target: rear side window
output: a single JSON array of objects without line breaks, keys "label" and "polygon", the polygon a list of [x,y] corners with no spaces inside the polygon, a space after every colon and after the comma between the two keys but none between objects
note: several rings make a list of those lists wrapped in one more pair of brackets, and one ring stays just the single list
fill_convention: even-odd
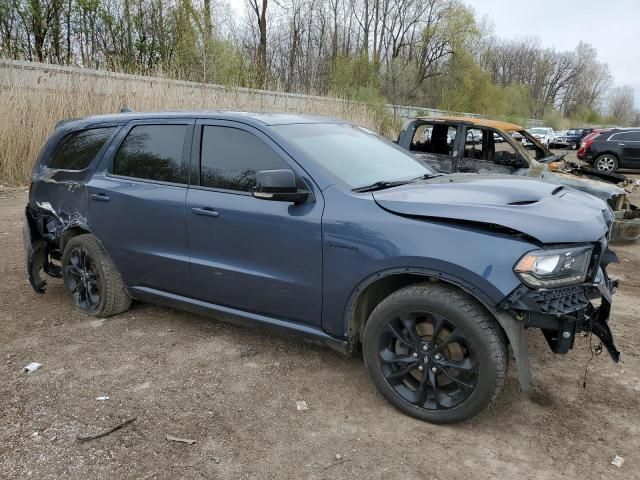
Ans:
[{"label": "rear side window", "polygon": [[272,150],[267,144],[251,133],[231,127],[203,126],[203,130],[201,150],[201,173],[200,184],[207,187],[248,192],[252,190],[255,185],[255,175],[257,171],[276,169],[290,169],[289,165]]},{"label": "rear side window", "polygon": [[81,170],[89,166],[116,128],[111,127],[109,128],[98,128],[75,132],[69,134],[64,137],[59,144],[54,154],[48,163],[48,167],[56,169],[75,170]]},{"label": "rear side window", "polygon": [[623,141],[640,142],[640,131],[630,131],[632,132],[627,132],[616,134],[612,136],[612,140],[617,141]]},{"label": "rear side window", "polygon": [[115,156],[112,170],[113,174],[143,179],[176,183],[186,183],[186,173],[182,163],[184,143],[187,125],[139,125],[131,129]]}]

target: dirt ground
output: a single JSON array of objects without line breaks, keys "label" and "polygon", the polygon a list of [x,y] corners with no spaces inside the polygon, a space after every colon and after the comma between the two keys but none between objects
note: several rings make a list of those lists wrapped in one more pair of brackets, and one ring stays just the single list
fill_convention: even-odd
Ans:
[{"label": "dirt ground", "polygon": [[[611,324],[624,360],[616,366],[604,352],[589,364],[586,390],[582,386],[585,367],[590,357],[588,339],[578,338],[575,349],[566,356],[552,355],[540,333],[530,332],[531,357],[534,369],[534,388],[526,395],[519,391],[512,362],[506,386],[491,409],[473,420],[457,426],[434,426],[402,415],[385,402],[369,381],[362,360],[347,358],[331,350],[165,308],[142,304],[110,320],[90,319],[74,311],[59,281],[51,280],[46,294],[38,295],[29,287],[24,270],[20,231],[26,192],[6,191],[0,194],[0,478],[130,479],[301,478],[541,479],[556,478],[640,478],[640,279],[640,246],[630,245],[616,247],[622,262],[611,270],[622,279],[614,304]],[[102,438],[80,442],[75,435],[101,431],[134,416],[136,421]],[[27,375],[21,369],[33,360],[44,364],[40,370]],[[196,440],[192,445],[167,441],[166,434]],[[616,453],[626,459],[621,469],[609,464]],[[307,401],[308,411],[296,411],[297,400]],[[95,400],[106,394],[110,400]]]}]

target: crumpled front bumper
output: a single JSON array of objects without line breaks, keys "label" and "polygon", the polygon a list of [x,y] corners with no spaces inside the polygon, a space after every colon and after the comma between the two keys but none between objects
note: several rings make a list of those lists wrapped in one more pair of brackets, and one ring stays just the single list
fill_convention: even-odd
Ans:
[{"label": "crumpled front bumper", "polygon": [[510,312],[524,323],[525,328],[541,328],[553,353],[566,353],[573,347],[576,334],[580,332],[588,332],[597,336],[609,353],[614,362],[619,362],[621,355],[615,343],[609,323],[613,295],[618,287],[618,281],[610,279],[606,272],[606,264],[619,262],[613,251],[607,249],[593,281],[589,283],[562,288],[534,290],[523,285],[518,288],[501,303],[499,308]]}]

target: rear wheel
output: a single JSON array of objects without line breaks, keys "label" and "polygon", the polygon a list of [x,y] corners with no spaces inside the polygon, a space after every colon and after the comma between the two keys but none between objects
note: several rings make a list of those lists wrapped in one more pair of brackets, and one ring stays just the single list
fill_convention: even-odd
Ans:
[{"label": "rear wheel", "polygon": [[596,158],[594,165],[597,170],[610,173],[615,172],[618,168],[618,161],[616,157],[611,154],[603,154]]},{"label": "rear wheel", "polygon": [[126,291],[119,274],[101,245],[93,235],[84,234],[72,238],[66,245],[62,258],[63,279],[65,287],[73,302],[76,309],[88,315],[99,317],[107,317],[126,311],[131,304],[131,300]]},{"label": "rear wheel", "polygon": [[504,333],[493,317],[471,297],[451,286],[425,283],[407,287],[393,293],[376,307],[365,326],[363,338],[364,359],[373,382],[387,400],[404,413],[432,423],[454,423],[473,417],[486,408],[497,395],[503,384],[508,364],[507,342]]},{"label": "rear wheel", "polygon": [[569,143],[569,148],[572,150],[576,150],[578,147],[578,142],[574,141],[573,141]]}]

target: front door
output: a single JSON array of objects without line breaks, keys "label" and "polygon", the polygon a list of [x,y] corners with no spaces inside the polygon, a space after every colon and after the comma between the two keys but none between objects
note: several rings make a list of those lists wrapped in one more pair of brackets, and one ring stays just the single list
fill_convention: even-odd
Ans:
[{"label": "front door", "polygon": [[262,133],[242,123],[223,121],[199,121],[196,126],[192,159],[192,184],[187,195],[187,225],[191,259],[191,272],[194,297],[207,302],[249,312],[320,326],[322,291],[322,265],[321,220],[323,205],[321,193],[307,180],[306,187],[315,193],[307,202],[300,204],[259,199],[251,195],[256,171],[287,168],[294,171],[301,181],[304,173],[278,146]]},{"label": "front door", "polygon": [[190,292],[189,256],[185,221],[185,204],[187,192],[187,168],[194,121],[178,121],[160,122],[130,123],[117,137],[107,151],[100,166],[103,170],[95,175],[87,186],[89,197],[89,225],[106,249],[121,275],[125,284],[131,287],[144,287],[187,296]]}]

